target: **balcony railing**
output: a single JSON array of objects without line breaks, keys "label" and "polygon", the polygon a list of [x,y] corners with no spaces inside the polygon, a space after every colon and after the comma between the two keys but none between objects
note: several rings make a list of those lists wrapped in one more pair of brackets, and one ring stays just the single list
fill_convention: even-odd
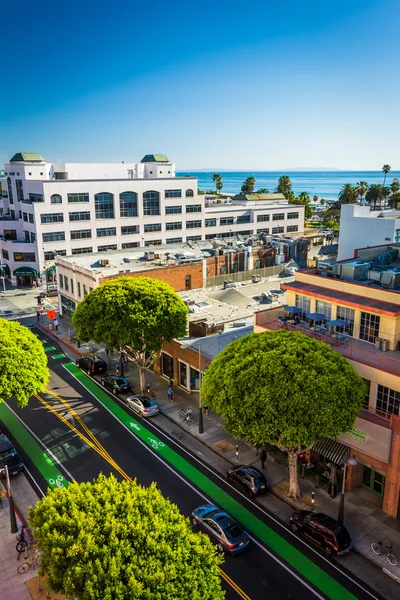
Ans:
[{"label": "balcony railing", "polygon": [[275,309],[265,311],[261,311],[255,314],[255,326],[269,330],[287,329],[299,332],[329,344],[338,352],[346,358],[381,370],[395,375],[400,376],[400,352],[396,351],[386,352],[376,349],[371,344],[349,337],[345,340],[341,340],[311,329],[307,329],[301,326],[290,323],[279,324],[278,319],[283,310]]},{"label": "balcony railing", "polygon": [[12,217],[10,216],[6,216],[2,215],[1,217],[0,215],[0,221],[18,221],[18,217],[16,216]]}]

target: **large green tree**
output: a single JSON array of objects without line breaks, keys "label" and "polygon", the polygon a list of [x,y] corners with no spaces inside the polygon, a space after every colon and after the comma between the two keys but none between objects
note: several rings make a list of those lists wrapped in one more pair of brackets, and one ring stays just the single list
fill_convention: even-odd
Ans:
[{"label": "large green tree", "polygon": [[365,397],[365,387],[362,379],[348,362],[328,345],[301,333],[282,330],[249,335],[231,343],[213,360],[204,377],[201,392],[203,402],[225,418],[224,428],[238,439],[246,439],[257,445],[268,443],[275,445],[288,454],[290,481],[290,496],[296,498],[300,495],[297,469],[298,455],[324,437],[334,438],[351,429]]},{"label": "large green tree", "polygon": [[359,193],[357,187],[350,184],[346,184],[342,186],[342,187],[339,193],[339,200],[340,204],[344,204],[357,203]]},{"label": "large green tree", "polygon": [[49,380],[49,371],[47,367],[47,357],[43,349],[43,345],[31,331],[17,322],[0,319],[0,403],[14,397],[19,407],[25,407],[33,394],[43,392]]},{"label": "large green tree", "polygon": [[371,184],[366,194],[365,199],[369,205],[373,204],[373,210],[377,210],[376,209],[378,203],[380,207],[385,195],[384,187],[380,184]]},{"label": "large green tree", "polygon": [[278,192],[282,194],[287,198],[289,193],[292,192],[292,184],[290,179],[288,175],[284,175],[279,178],[278,183],[276,190]]},{"label": "large green tree", "polygon": [[107,282],[91,291],[78,306],[73,314],[72,319],[78,338],[82,341],[92,340],[97,343],[104,343],[110,348],[116,348],[123,351],[136,362],[139,374],[141,391],[145,390],[145,371],[159,358],[164,342],[186,335],[188,309],[184,302],[166,282],[144,277],[131,278],[122,276],[121,278]]},{"label": "large green tree", "polygon": [[254,177],[250,176],[251,177],[246,178],[241,188],[241,192],[245,194],[250,194],[254,192],[255,185],[256,181]]},{"label": "large green tree", "polygon": [[398,179],[399,178],[394,178],[391,184],[390,185],[391,192],[394,194],[399,192],[400,190],[400,183]]},{"label": "large green tree", "polygon": [[214,174],[212,178],[215,183],[217,192],[218,192],[219,194],[223,187],[223,182],[222,177],[220,174],[216,173],[217,174]]},{"label": "large green tree", "polygon": [[391,171],[391,165],[387,164],[384,164],[382,168],[382,170],[384,174],[383,186],[385,186],[387,174]]},{"label": "large green tree", "polygon": [[177,506],[163,496],[154,483],[147,488],[126,481],[118,482],[116,478],[100,475],[94,482],[73,483],[67,488],[52,490],[30,510],[29,516],[35,540],[42,553],[39,573],[47,576],[47,584],[53,592],[81,600],[188,600],[222,600],[226,596],[222,590],[218,566],[222,561],[208,537],[201,533],[193,533],[188,519],[181,514]]},{"label": "large green tree", "polygon": [[367,182],[365,181],[361,181],[357,183],[356,186],[357,193],[360,198],[360,202],[363,202],[365,195],[367,192],[369,187]]}]

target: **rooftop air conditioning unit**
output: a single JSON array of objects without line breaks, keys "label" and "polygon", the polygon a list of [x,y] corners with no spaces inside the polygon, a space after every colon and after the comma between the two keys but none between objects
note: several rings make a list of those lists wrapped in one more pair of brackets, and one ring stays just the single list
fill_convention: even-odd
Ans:
[{"label": "rooftop air conditioning unit", "polygon": [[99,259],[99,264],[103,267],[109,266],[109,260],[107,259]]},{"label": "rooftop air conditioning unit", "polygon": [[153,260],[154,260],[155,256],[154,252],[150,251],[145,251],[144,254],[144,260],[148,261]]}]

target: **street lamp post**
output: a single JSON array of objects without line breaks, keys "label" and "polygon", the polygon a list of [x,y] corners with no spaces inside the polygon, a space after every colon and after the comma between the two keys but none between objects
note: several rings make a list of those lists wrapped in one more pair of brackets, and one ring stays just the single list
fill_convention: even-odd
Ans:
[{"label": "street lamp post", "polygon": [[10,483],[9,476],[8,467],[6,464],[0,471],[4,471],[6,476],[7,491],[9,503],[10,517],[10,526],[11,526],[10,530],[12,534],[16,533],[18,532],[18,528],[15,514],[14,505],[11,493]]},{"label": "street lamp post", "polygon": [[342,526],[344,522],[344,506],[345,488],[346,484],[347,466],[355,466],[359,463],[355,458],[351,457],[345,461],[344,466],[342,488],[340,499],[339,509],[338,516],[338,521]]}]

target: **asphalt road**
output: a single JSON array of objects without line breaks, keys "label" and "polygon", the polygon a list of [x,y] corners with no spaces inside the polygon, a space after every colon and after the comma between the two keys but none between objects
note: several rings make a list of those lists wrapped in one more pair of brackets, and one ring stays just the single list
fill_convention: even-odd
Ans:
[{"label": "asphalt road", "polygon": [[[194,507],[204,503],[206,493],[154,453],[113,417],[101,403],[62,366],[68,358],[48,359],[51,370],[50,389],[69,402],[109,454],[123,471],[144,486],[155,481],[165,496],[178,505],[182,513],[189,516]],[[313,586],[308,582],[302,583],[302,573],[296,573],[262,542],[252,542],[248,549],[240,555],[227,557],[223,569],[242,591],[243,595],[224,582],[228,600],[248,597],[252,600],[265,599],[295,599],[304,600],[327,597],[322,592],[313,591]],[[36,398],[31,398],[28,408],[18,409],[13,402],[8,403],[18,416],[56,457],[66,471],[79,482],[93,479],[101,472],[122,477],[106,460],[87,444],[52,412],[42,405]],[[338,581],[357,598],[368,599],[379,597],[375,592],[368,593],[367,586],[362,582],[363,589],[358,586],[353,576],[349,578],[305,546],[290,534],[277,525],[254,504],[250,503],[212,472],[207,465],[200,465],[197,459],[189,459],[193,465],[271,527]],[[71,417],[63,404],[51,397],[41,394],[56,411],[68,418],[71,424],[80,429],[79,421]],[[22,453],[39,484],[45,492],[46,483],[30,460],[23,448]],[[168,438],[164,438],[157,432],[158,437],[188,460],[188,454]],[[51,354],[63,353],[52,338],[49,342],[57,350]],[[152,430],[151,424],[143,424]]]}]

